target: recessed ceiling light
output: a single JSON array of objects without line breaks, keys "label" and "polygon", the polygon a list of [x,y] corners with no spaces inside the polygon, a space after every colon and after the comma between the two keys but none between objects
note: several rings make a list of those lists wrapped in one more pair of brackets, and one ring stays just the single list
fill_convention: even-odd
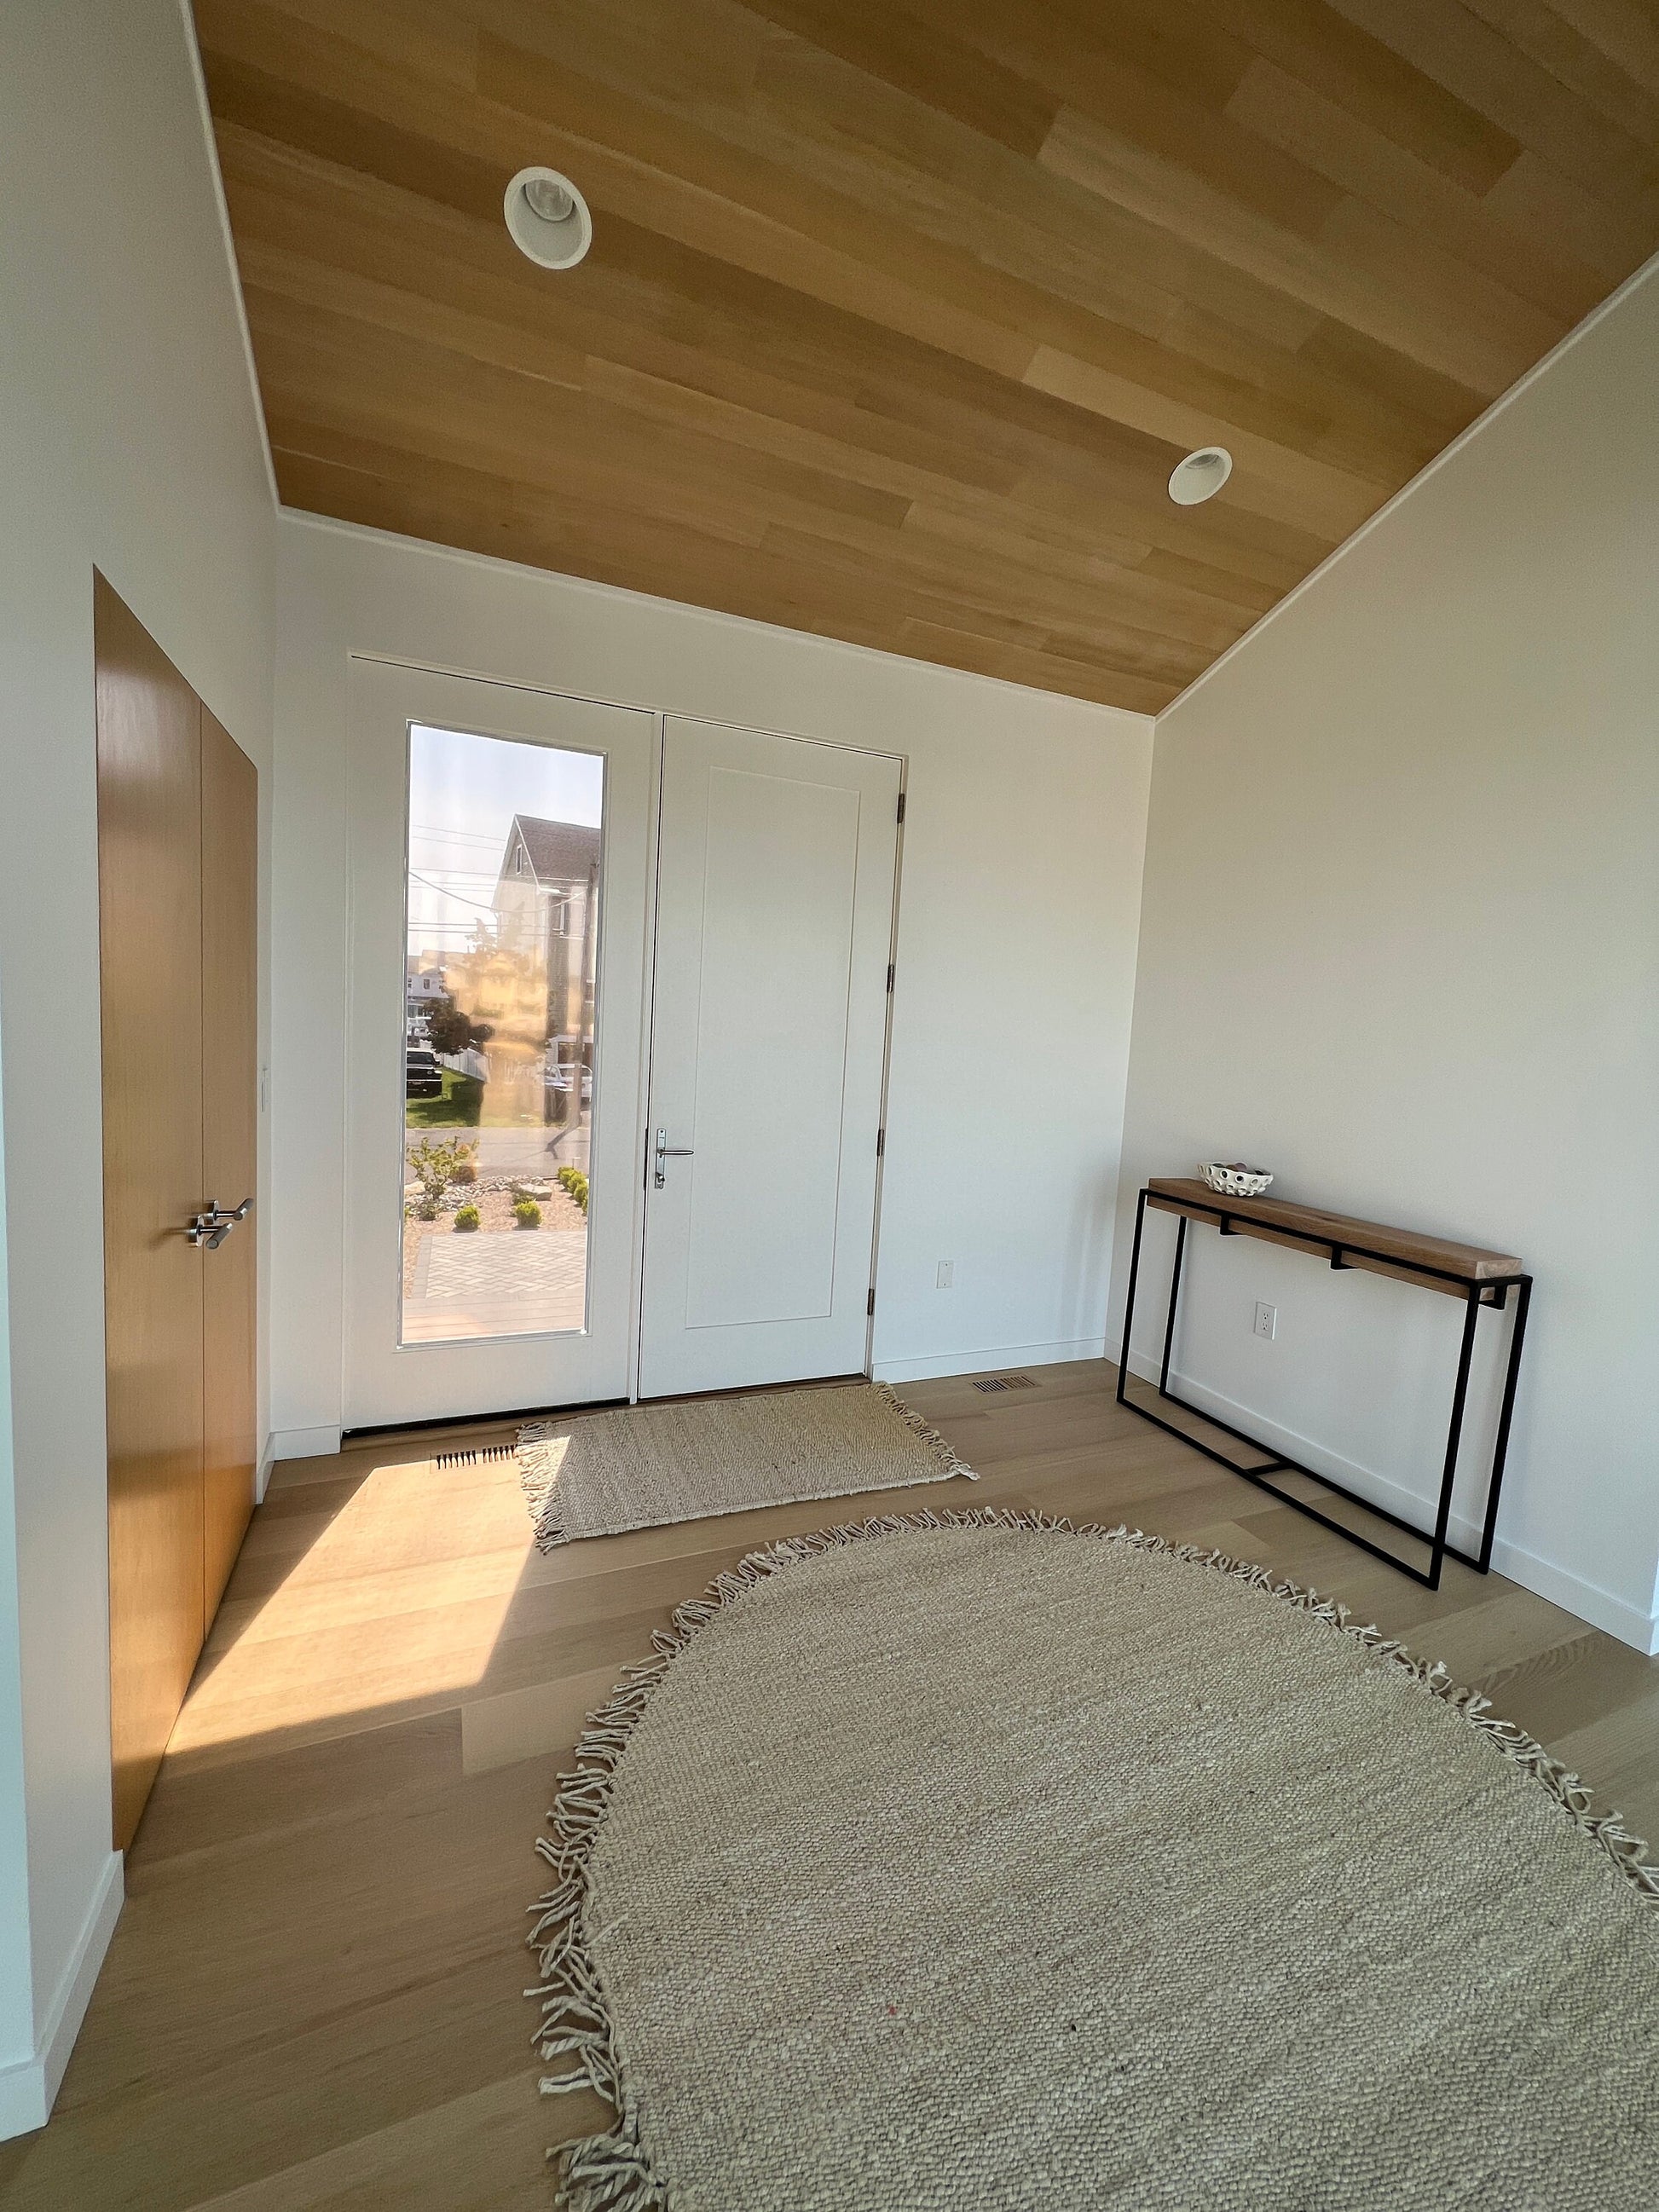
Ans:
[{"label": "recessed ceiling light", "polygon": [[1226,483],[1232,468],[1231,456],[1224,448],[1214,447],[1196,450],[1180,462],[1170,475],[1168,489],[1171,500],[1185,507],[1198,504],[1212,497]]},{"label": "recessed ceiling light", "polygon": [[572,267],[586,255],[592,242],[592,218],[581,193],[568,178],[549,167],[533,166],[520,170],[507,186],[503,204],[507,231],[522,252],[538,264],[554,270]]}]

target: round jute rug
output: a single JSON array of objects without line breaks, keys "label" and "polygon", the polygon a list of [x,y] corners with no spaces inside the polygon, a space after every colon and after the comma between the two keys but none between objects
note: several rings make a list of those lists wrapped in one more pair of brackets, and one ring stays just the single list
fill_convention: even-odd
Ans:
[{"label": "round jute rug", "polygon": [[1659,1875],[1539,1746],[1342,1611],[1253,1569],[1124,1531],[1085,1530],[994,1513],[894,1518],[783,1543],[719,1580],[592,1721],[543,1843],[556,1885],[538,1909],[548,2087],[595,2087],[617,2106],[617,2125],[565,2156],[564,2201],[592,2212],[965,2212],[1010,2207],[1118,2212],[1648,2212],[1659,2200]]}]

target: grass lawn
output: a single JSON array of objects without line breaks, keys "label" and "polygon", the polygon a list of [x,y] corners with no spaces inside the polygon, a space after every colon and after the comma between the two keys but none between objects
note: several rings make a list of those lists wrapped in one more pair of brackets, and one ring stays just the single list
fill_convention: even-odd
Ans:
[{"label": "grass lawn", "polygon": [[442,1070],[443,1094],[440,1098],[409,1099],[405,1102],[405,1127],[415,1129],[444,1127],[476,1127],[479,1124],[483,1089],[482,1081],[450,1069]]}]

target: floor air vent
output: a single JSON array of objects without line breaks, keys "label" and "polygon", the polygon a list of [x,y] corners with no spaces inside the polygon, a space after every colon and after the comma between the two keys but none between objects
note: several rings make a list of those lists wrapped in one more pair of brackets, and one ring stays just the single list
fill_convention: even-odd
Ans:
[{"label": "floor air vent", "polygon": [[441,1453],[434,1455],[434,1465],[441,1468],[511,1458],[516,1455],[517,1446],[511,1443],[497,1444]]},{"label": "floor air vent", "polygon": [[985,1394],[999,1394],[1012,1390],[1037,1388],[1033,1377],[1022,1374],[979,1379],[972,1383],[975,1391]]}]

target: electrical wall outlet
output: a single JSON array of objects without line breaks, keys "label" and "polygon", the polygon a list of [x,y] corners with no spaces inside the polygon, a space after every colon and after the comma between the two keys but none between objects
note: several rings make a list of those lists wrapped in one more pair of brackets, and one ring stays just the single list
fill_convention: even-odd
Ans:
[{"label": "electrical wall outlet", "polygon": [[1254,1333],[1260,1337],[1272,1340],[1276,1335],[1277,1309],[1274,1305],[1257,1300],[1254,1311]]},{"label": "electrical wall outlet", "polygon": [[954,1262],[949,1260],[942,1260],[938,1262],[936,1276],[936,1287],[941,1290],[948,1290],[953,1288]]}]

